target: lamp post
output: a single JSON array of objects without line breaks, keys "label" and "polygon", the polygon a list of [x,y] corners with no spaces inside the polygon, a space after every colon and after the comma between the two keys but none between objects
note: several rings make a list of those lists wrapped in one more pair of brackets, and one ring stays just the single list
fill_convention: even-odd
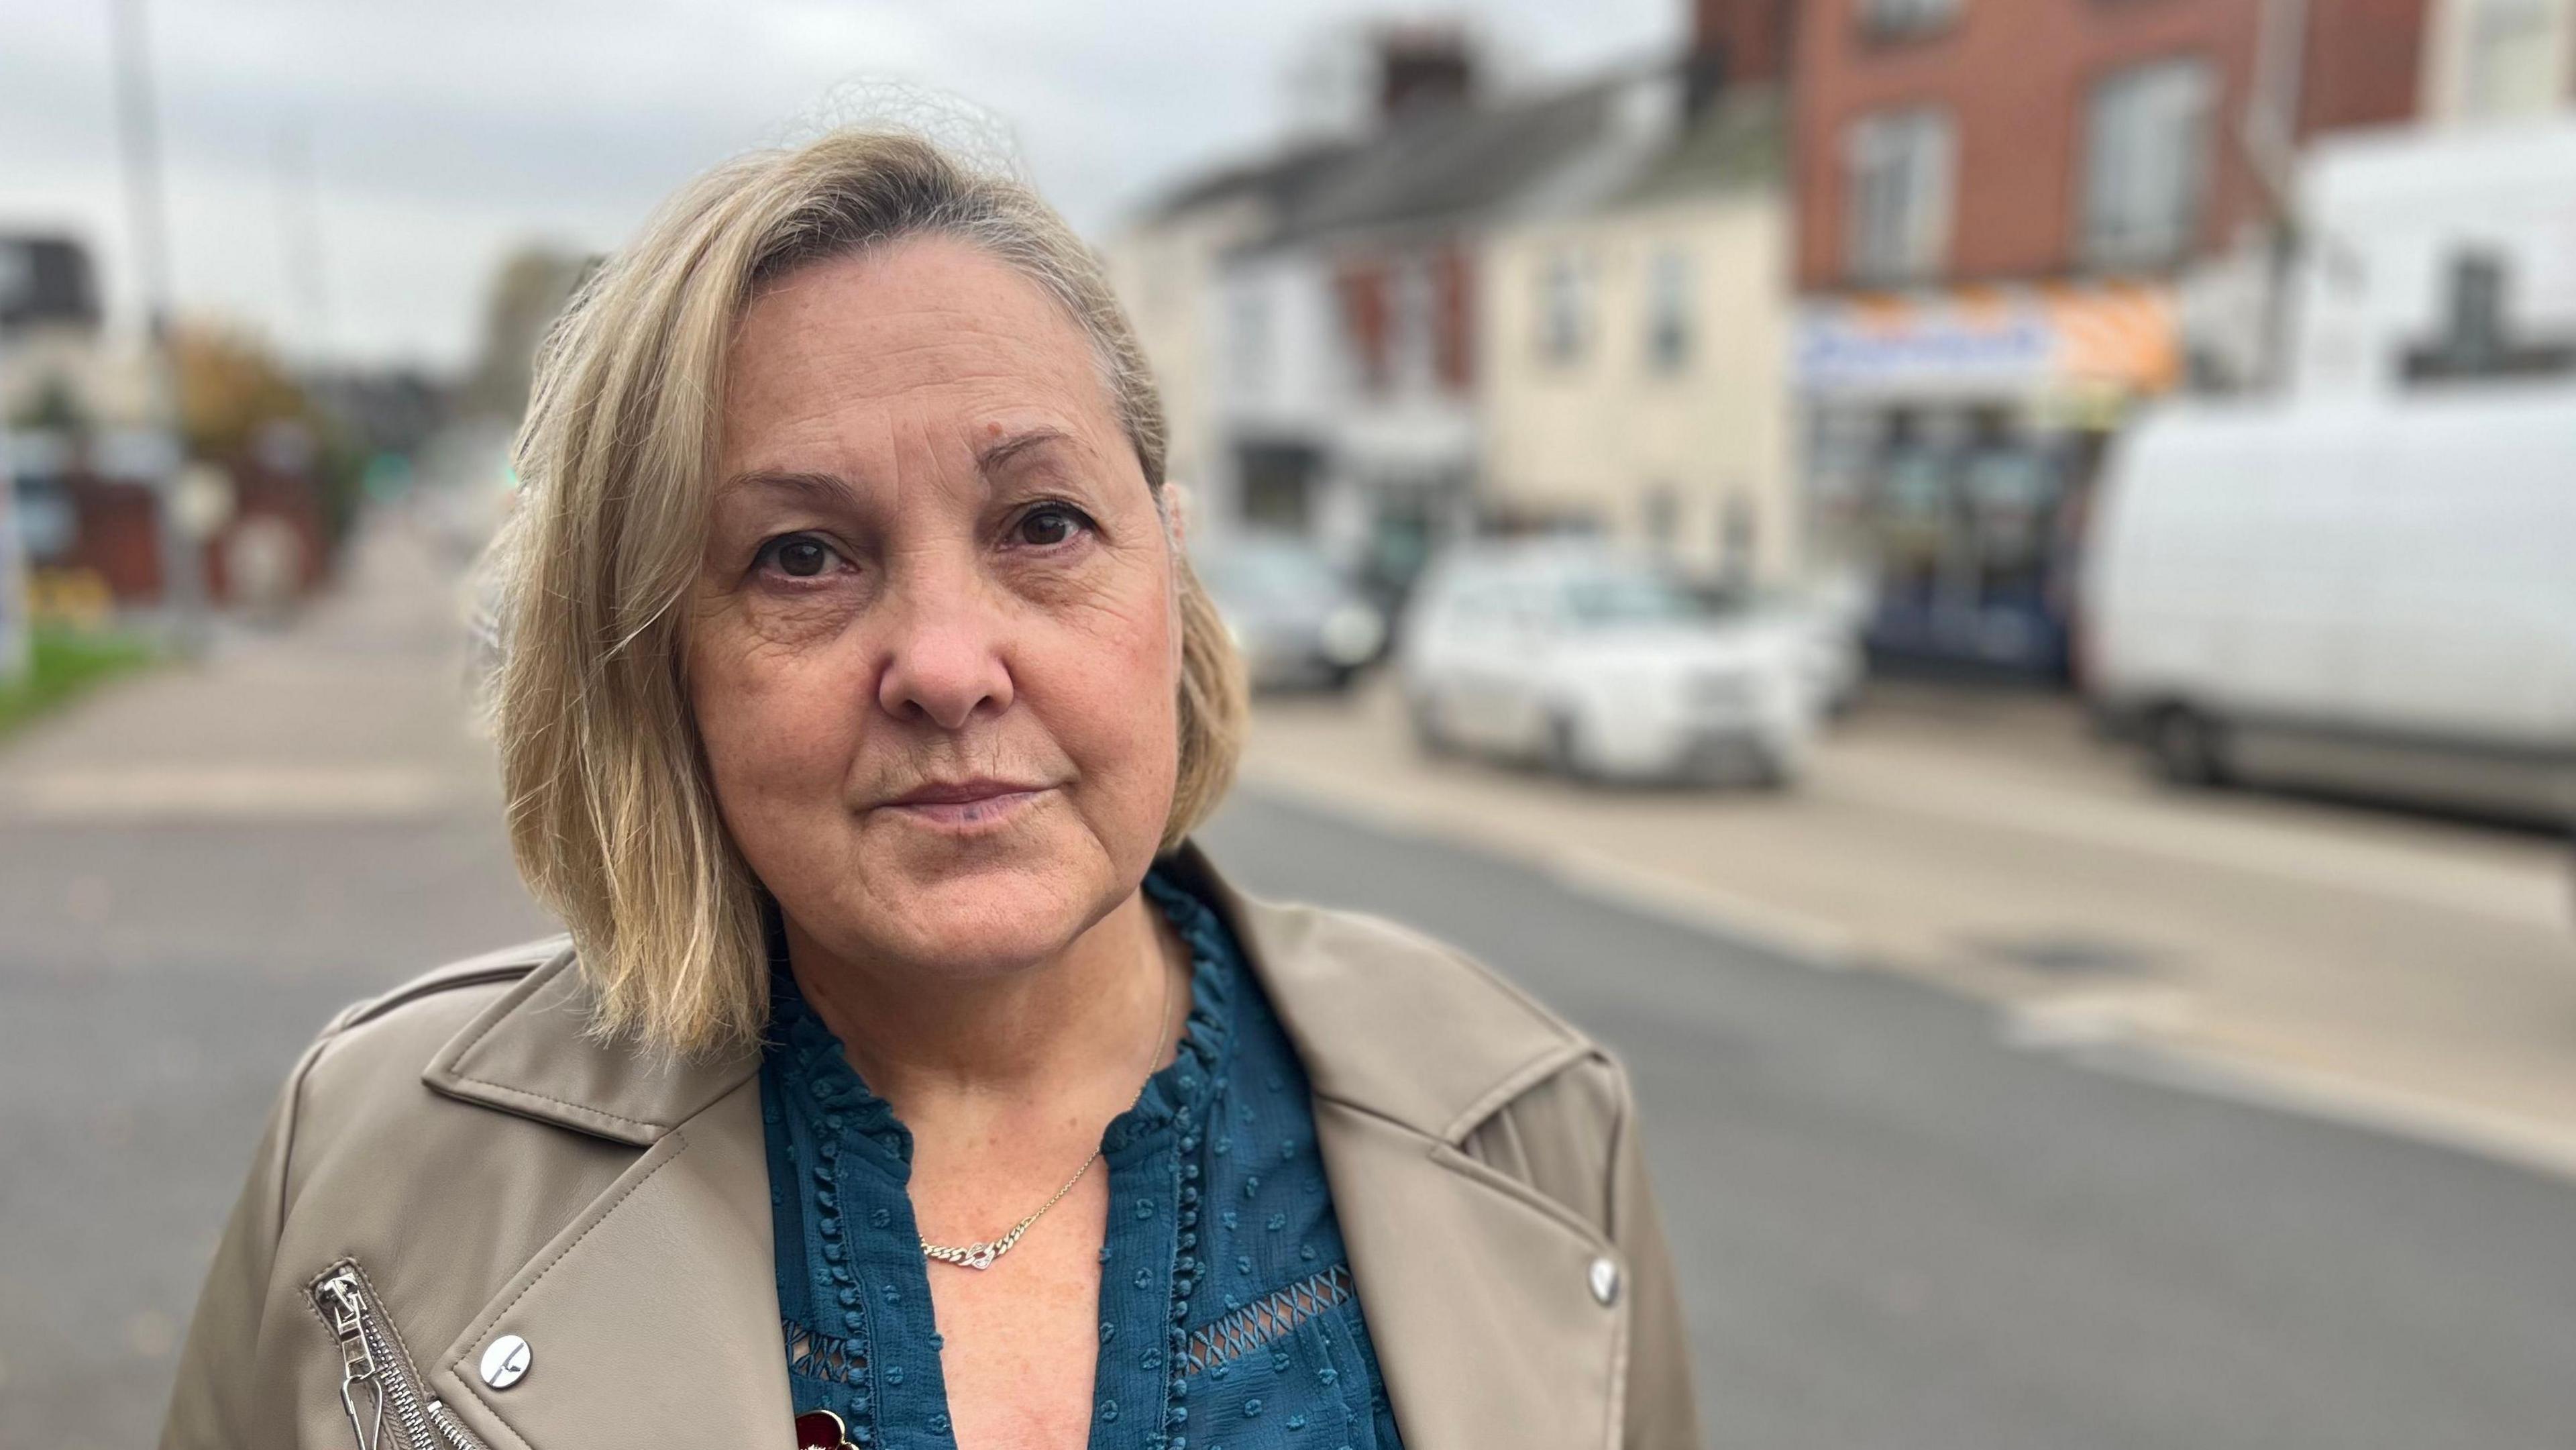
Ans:
[{"label": "lamp post", "polygon": [[172,645],[185,655],[201,653],[205,639],[206,596],[201,546],[184,528],[177,503],[184,443],[178,381],[171,345],[169,254],[166,201],[145,0],[111,0],[119,136],[130,233],[145,318],[150,423],[168,432],[172,462],[156,480],[164,607]]},{"label": "lamp post", "polygon": [[15,684],[29,673],[32,663],[31,610],[23,536],[17,522],[14,476],[14,450],[8,429],[0,425],[0,689]]}]

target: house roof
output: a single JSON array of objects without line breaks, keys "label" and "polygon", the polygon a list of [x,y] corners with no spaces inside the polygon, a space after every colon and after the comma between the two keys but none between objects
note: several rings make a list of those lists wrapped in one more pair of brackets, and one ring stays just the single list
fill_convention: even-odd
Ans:
[{"label": "house roof", "polygon": [[76,241],[62,236],[0,235],[0,329],[11,329],[41,323],[64,323],[94,327],[100,322],[100,310],[87,251]]},{"label": "house roof", "polygon": [[1502,102],[1444,107],[1411,117],[1365,139],[1311,143],[1184,181],[1145,211],[1151,221],[1242,197],[1269,202],[1271,223],[1238,251],[1256,254],[1326,236],[1480,221],[1505,212],[1585,212],[1770,183],[1780,175],[1783,121],[1776,87],[1746,87],[1723,94],[1676,134],[1669,109],[1657,112],[1656,101],[1678,105],[1680,80],[1663,64],[1620,69],[1567,89]]},{"label": "house roof", "polygon": [[1595,144],[1614,123],[1618,91],[1630,81],[1622,76],[1531,99],[1497,105],[1447,108],[1405,121],[1358,150],[1284,217],[1271,243],[1283,243],[1331,233],[1406,226],[1473,217],[1497,207]]},{"label": "house roof", "polygon": [[1150,222],[1169,219],[1200,208],[1245,199],[1259,199],[1281,209],[1292,208],[1367,142],[1338,138],[1297,142],[1269,155],[1220,168],[1188,179],[1146,204],[1141,219]]},{"label": "house roof", "polygon": [[1644,167],[1609,203],[1614,207],[1725,193],[1776,184],[1784,173],[1786,137],[1785,99],[1776,86],[1748,86],[1719,93],[1663,154]]}]

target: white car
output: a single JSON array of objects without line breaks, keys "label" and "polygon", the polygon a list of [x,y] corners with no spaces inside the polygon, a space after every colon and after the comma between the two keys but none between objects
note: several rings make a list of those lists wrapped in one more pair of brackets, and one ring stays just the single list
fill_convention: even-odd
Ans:
[{"label": "white car", "polygon": [[1417,736],[1427,751],[1461,750],[1542,762],[1572,776],[1603,779],[1740,778],[1778,786],[1800,771],[1819,705],[1800,631],[1759,614],[1733,615],[1713,611],[1675,577],[1651,564],[1589,545],[1522,543],[1468,546],[1434,563],[1415,594],[1398,650],[1398,672]]}]

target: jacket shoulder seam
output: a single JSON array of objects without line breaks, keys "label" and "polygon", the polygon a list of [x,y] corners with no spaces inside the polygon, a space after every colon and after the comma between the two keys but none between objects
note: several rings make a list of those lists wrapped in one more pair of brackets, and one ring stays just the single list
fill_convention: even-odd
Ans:
[{"label": "jacket shoulder seam", "polygon": [[325,1031],[326,1038],[384,1017],[412,1003],[448,992],[520,980],[570,949],[551,940],[468,959],[437,968],[387,992],[362,1001],[343,1011]]},{"label": "jacket shoulder seam", "polygon": [[1395,939],[1407,947],[1465,969],[1468,978],[1518,1008],[1525,1016],[1566,1043],[1588,1048],[1594,1046],[1591,1038],[1514,981],[1471,952],[1388,917],[1371,912],[1308,905],[1288,908],[1337,917]]}]

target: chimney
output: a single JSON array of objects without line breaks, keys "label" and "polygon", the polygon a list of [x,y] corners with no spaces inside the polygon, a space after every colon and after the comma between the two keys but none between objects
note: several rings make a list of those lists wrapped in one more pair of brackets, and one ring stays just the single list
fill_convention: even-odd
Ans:
[{"label": "chimney", "polygon": [[1795,0],[1692,0],[1692,26],[1688,66],[1690,108],[1694,112],[1718,91],[1728,86],[1775,83],[1786,78]]},{"label": "chimney", "polygon": [[1391,127],[1423,114],[1465,105],[1472,99],[1474,75],[1469,46],[1463,30],[1446,24],[1390,25],[1377,34],[1380,124]]}]

